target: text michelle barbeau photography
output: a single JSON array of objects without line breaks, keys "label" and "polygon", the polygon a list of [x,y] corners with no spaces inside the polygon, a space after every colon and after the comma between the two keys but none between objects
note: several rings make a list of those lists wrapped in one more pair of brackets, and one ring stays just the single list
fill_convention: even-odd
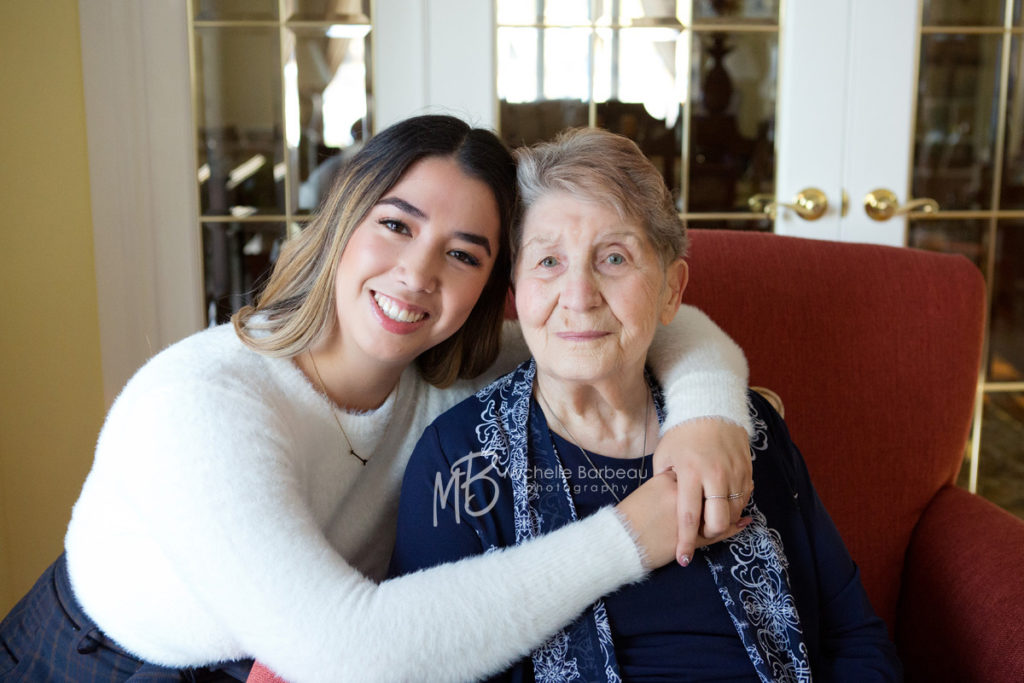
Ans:
[{"label": "text michelle barbeau photography", "polygon": [[[508,476],[507,468],[499,464],[497,455],[492,452],[472,452],[451,463],[446,481],[444,472],[437,472],[433,484],[433,526],[437,528],[439,513],[450,508],[456,524],[460,524],[463,516],[474,518],[489,514],[498,502],[502,488],[500,481]],[[642,477],[638,471],[631,469],[600,468],[581,466],[576,473],[567,467],[562,467],[561,471],[533,469],[533,482],[547,482],[551,485],[561,485],[562,477],[568,482],[573,495],[578,495],[582,492],[609,489],[619,498],[625,497]]]}]

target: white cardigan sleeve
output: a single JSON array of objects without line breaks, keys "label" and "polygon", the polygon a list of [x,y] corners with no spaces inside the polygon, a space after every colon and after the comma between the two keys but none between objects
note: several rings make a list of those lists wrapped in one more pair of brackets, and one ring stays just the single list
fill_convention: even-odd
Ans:
[{"label": "white cardigan sleeve", "polygon": [[[742,349],[703,312],[693,306],[682,305],[671,324],[659,327],[648,355],[648,363],[664,389],[667,413],[662,431],[689,420],[705,417],[715,417],[742,426],[752,437],[753,429],[747,403],[748,366]],[[462,398],[508,372],[531,356],[517,321],[509,321],[504,326],[501,353],[490,369],[475,380],[457,383],[454,389]]]},{"label": "white cardigan sleeve", "polygon": [[289,425],[255,397],[213,387],[203,401],[182,401],[181,387],[169,387],[120,404],[100,443],[100,450],[121,455],[98,466],[115,465],[119,490],[160,543],[162,553],[190,594],[248,652],[290,681],[470,680],[505,668],[550,636],[600,596],[645,574],[638,550],[617,513],[609,510],[522,546],[431,569],[377,584],[361,575],[336,553],[322,534],[301,494],[302,471],[288,460]]},{"label": "white cardigan sleeve", "polygon": [[747,402],[748,368],[745,355],[738,345],[705,314],[695,307],[683,305],[669,325],[659,327],[647,359],[652,370],[664,387],[667,413],[662,432],[682,422],[703,417],[716,417],[742,426],[752,438],[753,428]]}]

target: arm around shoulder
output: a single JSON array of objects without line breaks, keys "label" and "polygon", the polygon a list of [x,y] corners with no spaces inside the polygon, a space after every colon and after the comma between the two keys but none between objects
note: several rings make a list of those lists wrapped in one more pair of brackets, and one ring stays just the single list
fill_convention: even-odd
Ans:
[{"label": "arm around shoulder", "polygon": [[665,390],[667,418],[662,428],[663,432],[680,423],[702,417],[718,417],[743,427],[749,436],[753,434],[746,396],[748,377],[748,368],[745,356],[739,346],[706,315],[698,309],[688,305],[682,305],[670,325],[660,326],[648,355],[648,362]]},{"label": "arm around shoulder", "polygon": [[[286,679],[295,681],[372,680],[415,680],[425,674],[453,680],[473,679],[500,670],[525,654],[573,618],[599,596],[645,575],[639,552],[615,511],[608,510],[524,545],[420,571],[378,585],[360,575],[326,542],[302,497],[302,487],[283,456],[265,455],[272,445],[252,442],[246,483],[237,483],[238,463],[222,457],[221,449],[240,449],[215,436],[224,426],[208,416],[192,415],[192,420],[209,422],[208,441],[199,453],[195,429],[191,438],[154,424],[146,425],[168,456],[165,462],[134,473],[132,479],[149,478],[153,484],[133,490],[133,498],[167,552],[179,578],[239,642],[240,646]],[[186,465],[169,454],[191,449]],[[249,423],[241,419],[232,432],[236,440]],[[253,438],[266,433],[265,427],[252,422]]]}]

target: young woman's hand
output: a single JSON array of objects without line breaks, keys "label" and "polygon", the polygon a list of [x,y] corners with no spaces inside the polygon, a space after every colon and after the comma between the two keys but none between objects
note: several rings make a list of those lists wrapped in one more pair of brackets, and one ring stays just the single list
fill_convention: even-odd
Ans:
[{"label": "young woman's hand", "polygon": [[[657,474],[620,502],[615,508],[626,519],[644,559],[645,566],[650,569],[661,567],[677,558],[677,483],[675,474],[671,469]],[[751,521],[749,517],[729,523],[721,533],[709,537],[701,535],[695,539],[695,547],[700,547],[726,539],[744,529]],[[692,549],[682,566],[687,565],[692,557]]]},{"label": "young woman's hand", "polygon": [[675,473],[677,482],[677,540],[674,557],[685,567],[692,559],[695,548],[732,536],[753,489],[749,439],[746,431],[734,423],[713,418],[686,421],[675,426],[662,435],[654,454],[654,470],[656,474],[670,470]]}]

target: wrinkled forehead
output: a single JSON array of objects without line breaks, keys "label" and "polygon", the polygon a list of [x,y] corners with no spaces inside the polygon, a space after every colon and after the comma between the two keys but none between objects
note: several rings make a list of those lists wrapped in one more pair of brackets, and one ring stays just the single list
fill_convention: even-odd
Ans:
[{"label": "wrinkled forehead", "polygon": [[596,185],[584,185],[563,183],[546,187],[522,198],[522,210],[514,236],[516,243],[512,246],[517,251],[525,244],[527,227],[537,230],[537,206],[542,207],[542,210],[549,211],[552,205],[564,207],[578,205],[591,210],[598,209],[608,214],[609,222],[619,225],[628,224],[637,228],[650,240],[649,229],[643,216],[630,211],[626,204],[617,199],[618,193]]},{"label": "wrinkled forehead", "polygon": [[608,202],[585,198],[565,192],[553,192],[546,194],[525,212],[517,236],[516,260],[523,252],[558,246],[568,247],[582,240],[587,244],[593,243],[620,242],[631,243],[641,250],[653,248],[653,243],[647,229],[641,221],[624,217]]}]

